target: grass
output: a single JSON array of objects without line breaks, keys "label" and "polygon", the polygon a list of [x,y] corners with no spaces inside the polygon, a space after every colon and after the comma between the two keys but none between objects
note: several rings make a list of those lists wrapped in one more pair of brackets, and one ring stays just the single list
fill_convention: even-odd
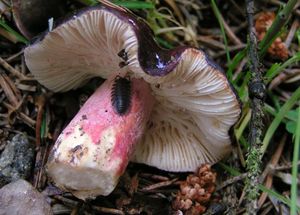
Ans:
[{"label": "grass", "polygon": [[[130,1],[114,0],[112,2],[117,5],[125,7],[129,9],[134,9],[132,10],[139,9],[151,9],[155,8],[155,6],[152,2],[148,2],[136,0],[134,1],[135,0]],[[77,0],[80,2],[84,4],[92,6],[97,4],[100,2],[96,0]]]},{"label": "grass", "polygon": [[0,18],[0,27],[1,27],[6,30],[9,34],[13,35],[17,40],[19,42],[26,44],[28,43],[28,40],[22,35],[13,29],[8,25],[6,23],[4,20],[5,19]]},{"label": "grass", "polygon": [[[214,13],[217,19],[220,26],[221,32],[223,39],[225,47],[226,54],[227,60],[227,64],[229,64],[231,63],[231,59],[230,54],[228,47],[228,43],[226,33],[224,27],[224,25],[222,19],[222,15],[219,10],[215,2],[215,0],[211,0],[211,5]],[[228,72],[226,73],[230,81],[232,81],[233,72],[232,70],[228,70]]]},{"label": "grass", "polygon": [[118,5],[121,6],[125,7],[129,9],[154,9],[155,7],[155,6],[152,2],[136,1],[113,1],[113,3]]},{"label": "grass", "polygon": [[266,72],[265,76],[265,81],[266,85],[268,83],[281,72],[286,68],[290,66],[295,63],[300,61],[300,51],[293,55],[293,56],[283,63],[274,63]]},{"label": "grass", "polygon": [[294,106],[299,100],[300,98],[300,87],[299,87],[286,102],[279,111],[276,115],[272,122],[268,128],[265,134],[263,141],[262,149],[261,149],[264,154],[266,150],[267,149],[271,139],[273,136],[275,132],[281,123],[284,117]]},{"label": "grass", "polygon": [[[290,207],[295,207],[296,211],[300,211],[300,207],[296,204],[291,201],[291,200],[275,191],[267,188],[264,186],[260,184],[259,186],[258,184],[258,188],[262,191],[265,192],[269,195],[275,198],[281,202],[289,206]],[[293,215],[295,214],[290,214]]]},{"label": "grass", "polygon": [[296,130],[294,141],[293,159],[292,164],[292,176],[291,195],[291,215],[296,215],[297,213],[297,201],[298,195],[297,191],[298,183],[298,168],[297,164],[299,159],[300,141],[300,108],[298,108],[298,116]]}]

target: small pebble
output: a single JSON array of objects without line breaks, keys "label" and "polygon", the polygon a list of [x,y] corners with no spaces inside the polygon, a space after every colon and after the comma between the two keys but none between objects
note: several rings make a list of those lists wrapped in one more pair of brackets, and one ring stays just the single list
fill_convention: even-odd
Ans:
[{"label": "small pebble", "polygon": [[51,207],[43,195],[36,190],[31,184],[21,178],[20,180],[16,181],[4,186],[0,190],[0,214],[3,215],[53,215]]},{"label": "small pebble", "polygon": [[34,144],[30,143],[26,135],[22,134],[16,134],[12,139],[12,140],[8,142],[5,148],[0,157],[0,188],[6,184],[19,179],[25,179],[29,177],[31,173],[32,168],[34,159]]}]

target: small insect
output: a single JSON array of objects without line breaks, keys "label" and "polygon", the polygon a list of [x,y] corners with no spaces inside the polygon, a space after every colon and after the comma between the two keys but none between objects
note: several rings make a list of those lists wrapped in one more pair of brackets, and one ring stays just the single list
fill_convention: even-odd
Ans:
[{"label": "small insect", "polygon": [[130,108],[131,102],[131,82],[129,79],[129,78],[117,76],[116,77],[112,86],[111,95],[111,99],[112,105],[117,113],[120,115],[124,115],[128,110]]}]

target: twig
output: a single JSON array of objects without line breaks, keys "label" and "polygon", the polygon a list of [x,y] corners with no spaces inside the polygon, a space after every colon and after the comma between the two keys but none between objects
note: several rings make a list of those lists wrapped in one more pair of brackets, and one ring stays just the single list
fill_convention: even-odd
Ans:
[{"label": "twig", "polygon": [[[269,0],[269,4],[270,3],[274,5],[279,6],[281,7],[284,6],[285,3],[278,0]],[[292,13],[299,16],[300,14],[300,10],[296,10],[298,9],[294,10],[293,9]],[[299,2],[297,6],[296,4],[296,9],[299,5]]]},{"label": "twig", "polygon": [[[239,51],[245,48],[247,46],[244,44],[240,45],[230,46],[228,46],[228,51],[230,52]],[[222,51],[216,53],[211,56],[215,59],[220,57],[226,54],[226,50],[222,50]]]},{"label": "twig", "polygon": [[16,111],[19,115],[20,118],[23,119],[26,124],[33,128],[35,125],[36,121],[32,119],[24,113],[15,108],[11,105],[6,102],[2,102],[4,107],[5,107],[12,111]]},{"label": "twig", "polygon": [[62,202],[65,206],[69,207],[74,208],[81,202],[73,200],[72,200],[64,197],[60,195],[56,195],[55,194],[54,199],[56,199]]},{"label": "twig", "polygon": [[7,81],[6,78],[8,77],[5,77],[5,73],[2,73],[0,70],[0,85],[2,88],[10,104],[14,105],[12,106],[17,106],[19,103],[19,101],[12,89],[10,85]]},{"label": "twig", "polygon": [[224,44],[223,43],[213,39],[211,36],[204,36],[201,35],[197,36],[197,42],[198,40],[201,44],[205,44],[204,45],[213,49],[220,49],[224,50],[225,48]]},{"label": "twig", "polygon": [[300,77],[300,70],[298,69],[287,69],[277,75],[271,82],[269,85],[268,89],[271,90],[278,86],[279,85],[284,82],[286,83],[290,83],[294,81],[295,77]]},{"label": "twig", "polygon": [[295,35],[295,33],[299,27],[299,20],[297,19],[295,19],[286,38],[285,43],[285,45],[288,49],[289,47],[290,46]]},{"label": "twig", "polygon": [[262,144],[263,122],[263,111],[265,91],[265,86],[263,80],[257,48],[257,40],[254,25],[254,0],[246,0],[247,22],[248,20],[249,46],[248,54],[249,60],[249,65],[251,73],[251,79],[249,85],[249,90],[252,113],[251,118],[250,125],[249,140],[250,146],[248,150],[246,163],[248,175],[246,182],[246,214],[256,214],[257,210],[257,199],[259,195],[258,190],[259,178],[261,171],[261,159],[262,155],[261,148]]},{"label": "twig", "polygon": [[12,55],[5,59],[4,60],[8,63],[9,63],[14,60],[16,60],[19,56],[23,54],[24,50],[22,48],[22,50]]},{"label": "twig", "polygon": [[126,214],[122,211],[117,209],[103,207],[97,206],[92,206],[92,208],[98,212],[102,213],[100,214],[104,213],[109,214],[114,214],[122,215]]},{"label": "twig", "polygon": [[230,27],[224,19],[222,15],[220,13],[220,17],[223,23],[225,31],[226,31],[227,35],[230,39],[235,45],[243,45],[243,43],[241,41],[235,34],[231,29]]},{"label": "twig", "polygon": [[165,181],[150,185],[141,189],[141,191],[148,191],[163,187],[168,186],[172,184],[179,179],[176,178],[174,179],[169,181]]},{"label": "twig", "polygon": [[242,10],[242,8],[238,5],[239,4],[234,1],[234,0],[230,0],[231,4],[235,7],[236,10],[239,14],[244,16],[244,10]]},{"label": "twig", "polygon": [[152,174],[148,173],[142,173],[141,172],[140,177],[144,177],[153,179],[159,181],[167,181],[171,180],[169,178],[165,176]]},{"label": "twig", "polygon": [[266,215],[271,213],[269,212],[273,209],[273,205],[269,202],[270,203],[266,205],[265,203],[266,206],[264,210],[264,211],[261,212],[261,215]]},{"label": "twig", "polygon": [[[286,164],[286,165],[274,167],[274,170],[278,171],[287,170],[288,170],[292,168],[292,163],[290,162]],[[298,161],[297,166],[300,166],[300,161]]]},{"label": "twig", "polygon": [[44,95],[40,95],[42,96],[38,96],[36,100],[37,111],[36,124],[35,130],[36,138],[36,147],[39,147],[41,144],[41,128],[43,117],[44,110],[44,106],[46,101],[46,99]]},{"label": "twig", "polygon": [[40,189],[43,187],[46,181],[46,179],[47,178],[43,177],[45,173],[45,166],[47,159],[47,158],[49,155],[49,148],[50,148],[49,144],[46,143],[45,147],[44,145],[37,148],[36,159],[34,169],[34,175],[33,184],[35,188]]},{"label": "twig", "polygon": [[243,173],[243,174],[230,178],[222,183],[216,188],[216,191],[218,191],[224,188],[229,185],[237,182],[244,179],[247,175],[247,173]]},{"label": "twig", "polygon": [[21,80],[25,80],[28,78],[25,76],[17,70],[14,68],[9,64],[2,58],[0,56],[0,65],[2,65],[4,69],[5,69],[9,72],[13,74],[15,76],[21,79]]},{"label": "twig", "polygon": [[[276,166],[279,161],[280,158],[283,151],[284,146],[287,138],[287,135],[284,135],[279,144],[274,154],[266,169],[262,175],[263,177],[266,176],[265,183],[265,188],[266,186],[269,190],[272,186],[273,182],[273,176],[274,175],[270,174],[270,170],[269,166]],[[268,194],[264,192],[263,192],[260,197],[258,201],[258,207],[261,208],[264,203],[266,199]]]}]

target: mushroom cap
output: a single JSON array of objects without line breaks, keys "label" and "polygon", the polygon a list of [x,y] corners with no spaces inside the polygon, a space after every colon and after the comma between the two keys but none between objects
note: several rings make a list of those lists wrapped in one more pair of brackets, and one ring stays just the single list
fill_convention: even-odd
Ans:
[{"label": "mushroom cap", "polygon": [[143,138],[137,147],[132,160],[136,162],[143,163],[168,171],[194,171],[200,164],[217,162],[230,152],[231,144],[228,132],[231,126],[238,120],[241,110],[238,98],[225,75],[218,66],[208,59],[203,51],[190,47],[180,47],[170,50],[161,49],[154,41],[151,29],[146,25],[144,21],[123,8],[105,1],[101,5],[85,9],[47,33],[43,37],[26,48],[24,52],[27,66],[39,82],[54,91],[66,91],[78,87],[83,84],[89,79],[96,76],[107,78],[115,73],[126,74],[136,78],[142,78],[150,84],[156,101],[152,115]]}]

